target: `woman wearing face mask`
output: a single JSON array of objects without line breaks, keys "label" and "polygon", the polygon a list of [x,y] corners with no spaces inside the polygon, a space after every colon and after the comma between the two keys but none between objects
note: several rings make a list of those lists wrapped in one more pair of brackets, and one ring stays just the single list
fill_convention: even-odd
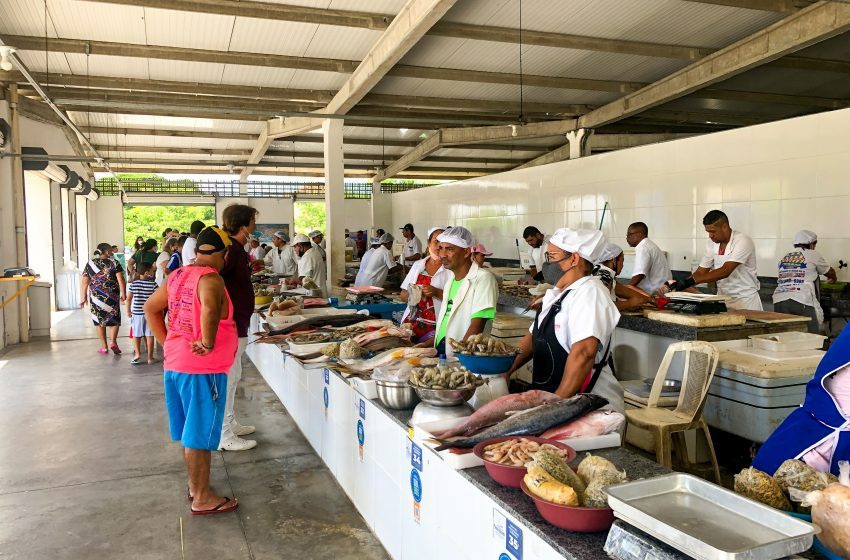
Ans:
[{"label": "woman wearing face mask", "polygon": [[401,299],[407,303],[410,297],[409,286],[414,285],[420,285],[422,293],[418,303],[415,307],[407,307],[402,318],[402,323],[410,324],[413,331],[413,342],[418,343],[429,343],[433,338],[436,331],[436,314],[440,307],[443,296],[443,289],[452,276],[451,272],[443,268],[441,261],[437,253],[439,246],[438,236],[449,227],[446,226],[432,227],[428,232],[428,257],[413,262],[409,271],[402,284]]},{"label": "woman wearing face mask", "polygon": [[600,231],[559,229],[551,236],[545,255],[542,271],[545,281],[555,287],[546,292],[541,309],[520,345],[520,352],[510,370],[504,375],[509,381],[511,374],[533,358],[533,379],[531,388],[553,392],[565,399],[579,393],[594,393],[609,400],[607,407],[622,413],[624,409],[622,389],[608,366],[611,336],[620,318],[620,314],[603,284],[592,277],[593,263],[598,261],[607,243]]}]

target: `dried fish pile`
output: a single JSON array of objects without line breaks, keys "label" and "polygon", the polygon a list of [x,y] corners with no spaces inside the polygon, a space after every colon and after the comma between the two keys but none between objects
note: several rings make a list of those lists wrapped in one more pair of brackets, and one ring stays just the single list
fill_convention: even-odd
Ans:
[{"label": "dried fish pile", "polygon": [[430,367],[416,368],[412,369],[410,379],[410,384],[416,387],[431,389],[462,389],[481,386],[485,383],[480,377],[476,376],[461,366],[453,366],[449,367]]},{"label": "dried fish pile", "polygon": [[528,290],[533,286],[526,285],[510,284],[502,284],[499,288],[500,292],[503,294],[515,297],[526,298],[532,298]]},{"label": "dried fish pile", "polygon": [[517,348],[510,345],[502,341],[485,334],[479,334],[468,337],[465,341],[460,341],[450,338],[447,340],[455,353],[469,354],[480,356],[508,356],[515,355],[519,352]]},{"label": "dried fish pile", "polygon": [[336,332],[330,331],[317,331],[313,332],[293,336],[288,339],[291,342],[298,344],[306,344],[328,342],[339,340],[340,336]]},{"label": "dried fish pile", "polygon": [[488,445],[484,447],[484,459],[491,462],[519,467],[523,466],[532,460],[532,454],[543,449],[551,451],[565,460],[569,458],[569,453],[565,450],[548,443],[541,444],[536,441],[525,438],[513,438],[504,441]]}]

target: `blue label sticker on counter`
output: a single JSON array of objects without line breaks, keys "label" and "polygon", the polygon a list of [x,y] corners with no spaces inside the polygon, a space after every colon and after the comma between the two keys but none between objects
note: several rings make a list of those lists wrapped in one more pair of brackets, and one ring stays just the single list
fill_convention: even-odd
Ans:
[{"label": "blue label sticker on counter", "polygon": [[358,442],[361,447],[364,445],[365,439],[365,432],[364,425],[362,420],[358,420],[357,425],[357,436]]},{"label": "blue label sticker on counter", "polygon": [[506,526],[506,550],[510,553],[518,560],[522,560],[522,530],[509,519],[508,518]]},{"label": "blue label sticker on counter", "polygon": [[327,387],[326,386],[323,390],[323,397],[324,407],[328,409],[329,403],[329,392]]},{"label": "blue label sticker on counter", "polygon": [[361,398],[359,401],[359,414],[361,418],[365,420],[366,416],[365,400]]},{"label": "blue label sticker on counter", "polygon": [[410,479],[410,485],[413,498],[415,503],[420,503],[422,498],[422,485],[421,478],[418,471],[415,468],[411,470]]},{"label": "blue label sticker on counter", "polygon": [[329,384],[329,371],[328,369],[324,369],[324,382],[325,384]]},{"label": "blue label sticker on counter", "polygon": [[411,441],[411,464],[414,468],[420,471],[424,470],[423,469],[423,462],[422,451],[421,447]]}]

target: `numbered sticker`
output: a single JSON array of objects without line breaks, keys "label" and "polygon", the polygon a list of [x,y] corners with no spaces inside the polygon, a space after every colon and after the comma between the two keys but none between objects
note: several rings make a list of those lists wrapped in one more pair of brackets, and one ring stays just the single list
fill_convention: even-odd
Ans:
[{"label": "numbered sticker", "polygon": [[423,471],[423,460],[422,451],[421,447],[411,441],[411,464],[413,468],[419,471]]},{"label": "numbered sticker", "polygon": [[365,420],[366,418],[366,411],[365,400],[361,399],[359,399],[359,414],[361,418],[361,419]]},{"label": "numbered sticker", "polygon": [[324,382],[326,385],[329,384],[329,371],[328,369],[324,369]]},{"label": "numbered sticker", "polygon": [[506,526],[506,550],[510,553],[518,560],[522,560],[522,530],[509,519],[507,519]]}]

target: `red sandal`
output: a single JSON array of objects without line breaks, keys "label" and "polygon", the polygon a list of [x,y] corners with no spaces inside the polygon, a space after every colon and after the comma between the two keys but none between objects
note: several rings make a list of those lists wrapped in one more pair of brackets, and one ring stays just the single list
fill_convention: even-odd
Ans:
[{"label": "red sandal", "polygon": [[236,510],[238,507],[238,503],[235,499],[233,505],[226,508],[222,507],[226,504],[231,501],[229,497],[223,497],[223,501],[217,506],[211,509],[203,510],[199,510],[191,509],[191,515],[198,515],[217,514],[230,512]]}]

